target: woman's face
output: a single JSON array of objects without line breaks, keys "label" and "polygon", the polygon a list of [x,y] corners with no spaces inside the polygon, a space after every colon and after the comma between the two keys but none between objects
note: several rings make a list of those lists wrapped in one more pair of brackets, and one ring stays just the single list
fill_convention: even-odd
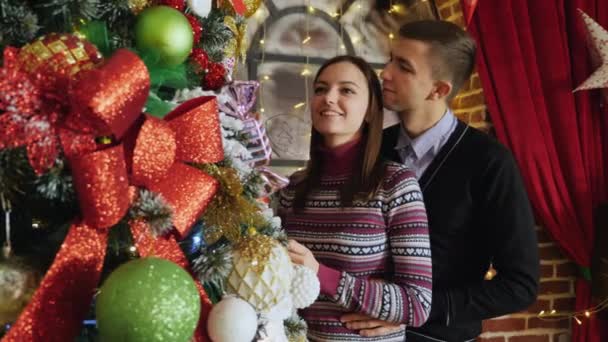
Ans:
[{"label": "woman's face", "polygon": [[367,81],[364,74],[354,65],[348,62],[338,62],[327,67],[323,70],[314,84],[314,91],[311,103],[311,114],[313,127],[323,138],[324,144],[329,147],[339,146],[359,137],[362,131],[363,124],[369,104],[369,90]]}]

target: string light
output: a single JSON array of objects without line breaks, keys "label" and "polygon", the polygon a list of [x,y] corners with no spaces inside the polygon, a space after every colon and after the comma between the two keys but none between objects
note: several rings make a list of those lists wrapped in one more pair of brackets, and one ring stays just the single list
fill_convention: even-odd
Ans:
[{"label": "string light", "polygon": [[[338,24],[340,29],[339,42],[339,49],[337,49],[336,54],[341,54],[344,52],[345,48],[343,36],[344,30],[344,26],[339,22],[339,18],[338,20]],[[339,6],[339,12],[340,18],[341,18],[343,14],[342,11],[342,6]]]},{"label": "string light", "polygon": [[[263,75],[263,81],[259,82],[259,94],[258,98],[260,110],[260,114],[265,112],[264,105],[264,81],[271,80],[269,75]],[[262,38],[260,39],[261,53],[261,60],[260,65],[264,65],[265,59],[265,51],[266,29],[266,19],[262,23]],[[256,14],[256,18],[260,19],[262,15],[257,15],[259,13],[261,13],[262,5],[256,12]]]},{"label": "string light", "polygon": [[130,246],[129,249],[130,252],[133,253],[137,251],[135,250],[137,250],[135,246]]},{"label": "string light", "polygon": [[310,30],[310,15],[313,15],[315,12],[315,8],[311,5],[310,0],[306,0],[305,5],[309,13],[305,14],[305,24],[306,36],[303,40],[300,48],[301,54],[306,56],[305,66],[300,74],[303,78],[304,83],[305,95],[304,102],[299,102],[293,106],[294,109],[298,109],[303,107],[307,105],[309,100],[308,97],[308,76],[311,75],[311,71],[309,67],[309,58],[308,49],[305,48],[305,45],[311,41]]},{"label": "string light", "polygon": [[554,309],[548,314],[543,310],[540,311],[537,316],[541,319],[547,321],[557,321],[573,319],[578,325],[582,325],[584,323],[579,316],[583,316],[590,319],[593,314],[601,311],[608,308],[608,297],[594,307],[586,309],[581,311],[571,312],[558,312]]},{"label": "string light", "polygon": [[263,8],[261,5],[258,9],[257,11],[256,9],[255,15],[256,19],[260,20],[261,18],[262,20],[263,12]]},{"label": "string light", "polygon": [[[389,8],[388,12],[389,16],[392,16],[392,14],[395,10],[396,6],[393,2],[393,0],[390,0]],[[393,32],[389,32],[388,36],[389,40],[389,45],[393,46],[392,45],[395,36]]]},{"label": "string light", "polygon": [[396,5],[391,5],[389,10],[388,11],[389,14],[391,14],[395,13],[400,14],[404,12],[405,10],[405,9],[402,5],[398,4],[394,4]]}]

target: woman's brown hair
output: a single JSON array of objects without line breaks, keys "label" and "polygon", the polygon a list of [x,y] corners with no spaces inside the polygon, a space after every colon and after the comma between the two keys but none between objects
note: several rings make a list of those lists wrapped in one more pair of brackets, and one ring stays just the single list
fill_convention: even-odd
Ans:
[{"label": "woman's brown hair", "polygon": [[[364,154],[358,157],[353,174],[340,190],[340,200],[342,207],[352,205],[354,198],[370,199],[375,193],[380,185],[384,171],[384,164],[380,158],[380,150],[382,138],[383,114],[382,89],[378,76],[370,65],[364,59],[354,56],[342,55],[330,59],[321,66],[314,79],[313,84],[317,81],[319,77],[326,68],[336,63],[350,63],[359,69],[365,77],[367,81],[369,101],[363,126],[362,142]],[[297,176],[291,179],[296,179],[294,208],[303,208],[309,192],[320,184],[322,166],[322,158],[320,154],[320,148],[323,143],[322,136],[312,127],[310,150],[310,158],[305,169]]]}]

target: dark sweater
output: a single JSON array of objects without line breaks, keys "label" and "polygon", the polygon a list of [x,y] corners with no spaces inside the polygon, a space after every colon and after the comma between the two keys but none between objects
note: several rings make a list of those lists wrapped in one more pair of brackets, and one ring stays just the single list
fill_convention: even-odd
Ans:
[{"label": "dark sweater", "polygon": [[[535,301],[539,283],[539,258],[533,215],[519,171],[512,155],[506,148],[485,134],[459,122],[457,127],[441,150],[419,179],[428,216],[431,241],[433,272],[433,297],[431,313],[428,322],[420,328],[408,328],[408,342],[429,341],[423,335],[446,341],[464,341],[472,339],[480,334],[482,320],[499,316],[525,309]],[[400,161],[394,149],[399,132],[399,124],[384,130],[382,152],[384,157],[394,161]],[[499,274],[491,281],[484,280],[484,276],[491,262]]]}]

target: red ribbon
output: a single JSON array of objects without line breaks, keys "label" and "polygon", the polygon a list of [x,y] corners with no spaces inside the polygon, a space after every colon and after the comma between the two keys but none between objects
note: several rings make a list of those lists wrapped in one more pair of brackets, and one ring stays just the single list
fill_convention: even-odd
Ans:
[{"label": "red ribbon", "polygon": [[245,5],[243,0],[230,0],[236,13],[237,13],[240,15],[244,15],[247,9]]},{"label": "red ribbon", "polygon": [[[103,67],[84,73],[72,86],[70,92],[71,112],[65,122],[66,128],[60,130],[61,143],[71,166],[83,220],[73,224],[52,265],[32,299],[2,341],[68,341],[77,336],[99,280],[105,254],[109,228],[117,223],[125,214],[131,202],[128,170],[132,171],[131,181],[136,185],[143,186],[162,195],[172,207],[177,236],[170,234],[155,239],[148,231],[147,224],[141,221],[129,222],[141,257],[152,254],[172,261],[185,268],[189,265],[177,242],[206,208],[218,188],[217,180],[186,163],[212,163],[224,159],[215,99],[211,97],[195,99],[184,104],[168,115],[166,121],[145,117],[140,114],[149,90],[149,76],[143,62],[134,54],[126,50],[119,50]],[[211,304],[200,283],[196,281],[201,298],[202,314],[194,337],[194,341],[207,341],[205,323]],[[110,135],[120,138],[125,136],[125,143],[94,152],[93,145],[79,143],[93,141],[95,135]],[[139,128],[140,119],[146,120]],[[130,141],[130,135],[137,137]]]}]

